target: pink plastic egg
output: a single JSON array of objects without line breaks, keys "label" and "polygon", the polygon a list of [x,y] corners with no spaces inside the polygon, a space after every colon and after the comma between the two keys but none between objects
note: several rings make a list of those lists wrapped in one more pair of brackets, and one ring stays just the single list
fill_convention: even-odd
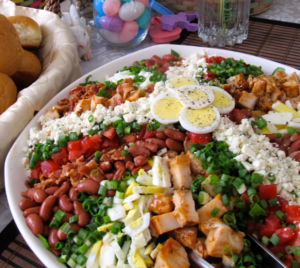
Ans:
[{"label": "pink plastic egg", "polygon": [[135,1],[143,3],[146,8],[149,4],[149,0],[137,0]]},{"label": "pink plastic egg", "polygon": [[120,40],[123,42],[127,42],[131,40],[137,35],[139,28],[138,24],[134,21],[129,21],[124,23],[122,29],[120,31]]},{"label": "pink plastic egg", "polygon": [[111,16],[112,16],[116,15],[119,11],[121,3],[120,0],[106,0],[103,4],[103,11],[106,15]]}]

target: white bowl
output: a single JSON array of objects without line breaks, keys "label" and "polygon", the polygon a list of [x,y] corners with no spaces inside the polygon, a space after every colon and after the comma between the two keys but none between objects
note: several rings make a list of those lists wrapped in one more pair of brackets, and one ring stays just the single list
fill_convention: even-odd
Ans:
[{"label": "white bowl", "polygon": [[[22,198],[20,195],[21,192],[26,190],[24,183],[27,178],[24,168],[21,163],[21,159],[25,156],[21,148],[26,147],[26,142],[29,136],[29,129],[38,126],[37,119],[58,101],[68,96],[69,89],[85,81],[85,75],[71,84],[50,100],[29,123],[22,132],[12,147],[6,159],[5,166],[5,178],[6,192],[10,208],[14,219],[21,233],[25,240],[40,260],[48,267],[65,267],[58,262],[56,257],[49,251],[44,248],[40,240],[32,234],[31,230],[27,227],[24,216],[19,208],[19,203]],[[258,66],[262,65],[264,73],[271,74],[276,67],[284,67],[287,73],[297,72],[299,71],[291,67],[268,60],[246,54],[223,50],[222,49],[206,48],[177,45],[157,45],[131,54],[111,62],[91,72],[92,80],[103,81],[105,76],[113,74],[124,66],[129,66],[135,61],[149,58],[153,55],[161,56],[165,54],[170,54],[171,49],[177,51],[183,58],[197,52],[201,52],[204,48],[210,54],[216,54],[225,57],[233,57],[236,59],[242,59],[247,63]]]}]

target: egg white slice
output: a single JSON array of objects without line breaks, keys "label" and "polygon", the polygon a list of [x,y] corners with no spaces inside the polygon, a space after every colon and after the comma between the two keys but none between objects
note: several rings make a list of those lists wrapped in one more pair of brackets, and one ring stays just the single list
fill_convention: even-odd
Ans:
[{"label": "egg white slice", "polygon": [[203,108],[209,105],[213,102],[214,98],[214,95],[212,91],[203,86],[195,85],[185,85],[187,86],[183,86],[178,89],[177,94],[179,100],[182,104],[184,106],[195,109]]},{"label": "egg white slice", "polygon": [[156,97],[154,99],[151,103],[150,109],[152,114],[154,118],[155,119],[162,124],[171,124],[175,123],[179,121],[179,115],[182,108],[181,104],[175,95],[175,94],[168,92],[164,92],[166,93],[160,94]]},{"label": "egg white slice", "polygon": [[[215,86],[206,86],[207,89],[211,91],[214,95],[214,101],[210,104],[217,108],[220,113],[221,114],[225,114],[229,113],[233,110],[235,106],[235,102],[231,95],[223,89]],[[216,92],[220,92],[222,94],[215,94],[215,90]],[[230,102],[227,106],[227,101]]]},{"label": "egg white slice", "polygon": [[[213,106],[212,105],[199,109],[192,109],[187,107],[183,107],[180,114],[179,121],[180,123],[185,129],[194,133],[201,134],[209,133],[216,129],[218,127],[220,120],[220,115],[219,111]],[[192,122],[188,119],[190,113],[193,112],[197,113],[199,110],[199,115],[195,118],[196,122]],[[210,119],[210,123],[206,125],[204,123],[206,119]]]},{"label": "egg white slice", "polygon": [[170,79],[165,82],[166,87],[169,91],[175,93],[173,94],[177,94],[177,91],[182,85],[179,84],[181,83],[185,83],[184,85],[199,85],[199,83],[196,79],[189,77],[181,76],[177,76],[177,77]]}]

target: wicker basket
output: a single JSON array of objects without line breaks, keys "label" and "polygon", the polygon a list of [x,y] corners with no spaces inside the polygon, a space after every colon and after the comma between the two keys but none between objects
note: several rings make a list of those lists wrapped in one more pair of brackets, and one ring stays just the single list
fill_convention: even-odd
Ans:
[{"label": "wicker basket", "polygon": [[61,18],[60,4],[60,0],[10,0],[13,2],[18,6],[28,7],[33,8],[40,9],[44,9],[52,12],[59,15]]},{"label": "wicker basket", "polygon": [[[158,2],[166,7],[175,13],[181,12],[192,13],[196,12],[198,9],[198,1],[196,0],[157,0],[157,3]],[[250,6],[250,15],[255,15],[265,11],[266,10],[273,4],[273,0],[249,0],[251,1]]]}]

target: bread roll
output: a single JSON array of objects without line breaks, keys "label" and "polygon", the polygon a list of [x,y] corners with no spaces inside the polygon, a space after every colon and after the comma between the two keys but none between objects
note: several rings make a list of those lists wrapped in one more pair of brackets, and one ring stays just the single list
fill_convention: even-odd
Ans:
[{"label": "bread roll", "polygon": [[20,16],[11,16],[6,18],[12,23],[16,30],[20,39],[21,44],[23,48],[27,49],[31,49],[38,48],[42,40],[42,37],[41,30],[37,22],[30,18],[31,17],[24,16],[18,15]]},{"label": "bread roll", "polygon": [[15,103],[17,94],[17,90],[16,86],[11,78],[4,74],[0,73],[0,114],[1,114],[10,106],[14,103]]},{"label": "bread roll", "polygon": [[24,87],[28,86],[34,82],[39,76],[42,70],[42,67],[39,59],[32,53],[28,51],[24,50],[24,55],[21,62],[19,67],[16,73],[12,76],[11,77],[17,85],[26,86]]},{"label": "bread roll", "polygon": [[18,69],[22,59],[24,52],[22,48],[16,31],[12,24],[8,21],[6,17],[1,14],[0,15],[0,68],[0,72],[9,76],[13,75]]}]

